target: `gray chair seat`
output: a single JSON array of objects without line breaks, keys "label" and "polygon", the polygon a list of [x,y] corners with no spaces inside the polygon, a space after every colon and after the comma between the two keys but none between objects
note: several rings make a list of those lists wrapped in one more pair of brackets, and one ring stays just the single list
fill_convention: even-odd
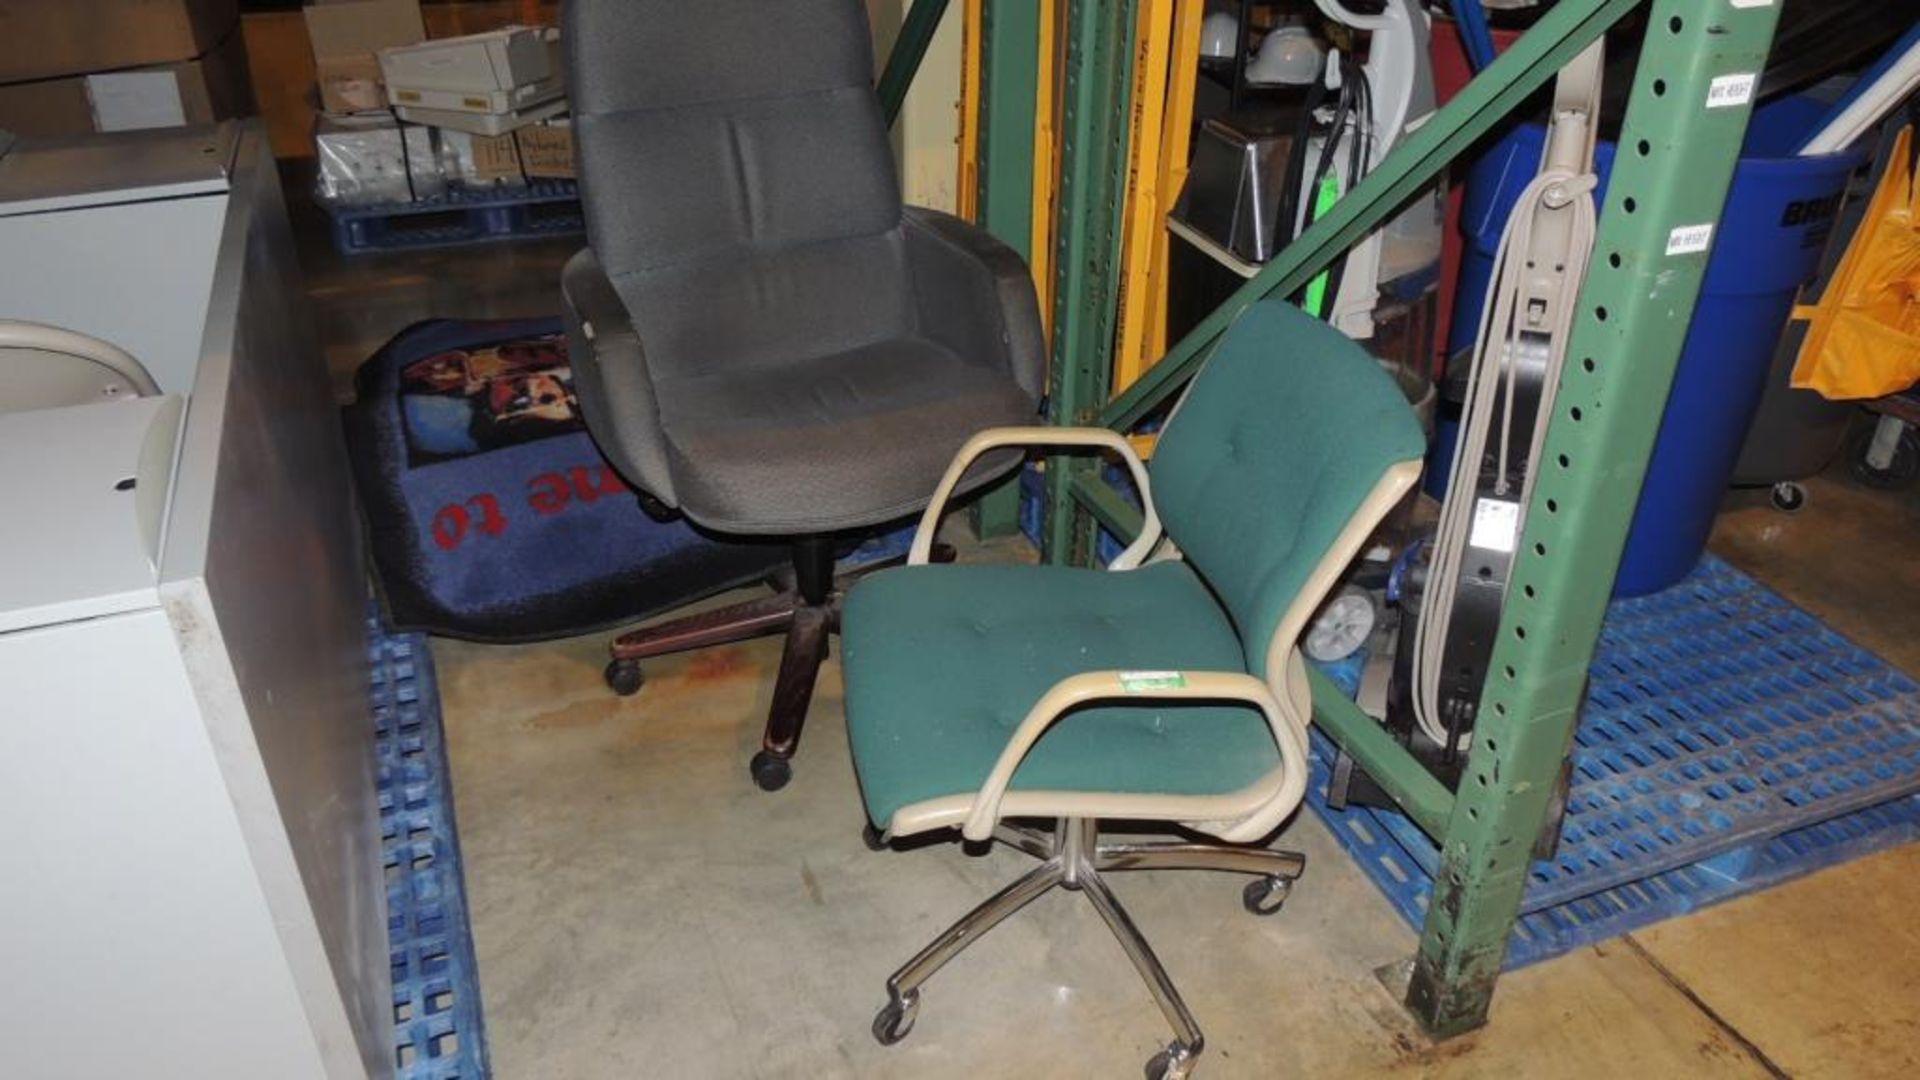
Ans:
[{"label": "gray chair seat", "polygon": [[[805,360],[762,365],[746,370],[728,364],[697,368],[685,375],[656,378],[655,387],[667,450],[681,504],[698,520],[713,527],[761,533],[853,527],[918,511],[962,442],[984,427],[1035,422],[1032,399],[1000,367],[967,361],[939,343],[904,337]],[[974,481],[1004,470],[1011,458],[1004,454],[984,463]]]}]

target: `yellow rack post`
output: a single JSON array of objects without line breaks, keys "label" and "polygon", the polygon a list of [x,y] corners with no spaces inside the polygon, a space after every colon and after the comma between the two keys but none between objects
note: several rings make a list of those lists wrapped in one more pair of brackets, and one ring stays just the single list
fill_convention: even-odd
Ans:
[{"label": "yellow rack post", "polygon": [[982,77],[982,45],[985,0],[964,0],[962,29],[961,98],[959,109],[958,172],[955,204],[957,217],[977,224],[979,219],[979,166]]},{"label": "yellow rack post", "polygon": [[1032,229],[1029,264],[1035,283],[1043,329],[1050,344],[1051,338],[1054,289],[1052,264],[1059,162],[1056,137],[1059,94],[1057,84],[1057,0],[1035,0],[1039,7],[1038,72],[1034,118]]},{"label": "yellow rack post", "polygon": [[1168,342],[1169,235],[1164,223],[1187,180],[1199,64],[1201,31],[1205,13],[1205,0],[1179,0],[1176,6],[1160,164],[1161,173],[1157,188],[1159,206],[1154,230],[1150,272],[1151,316],[1139,370],[1144,370],[1167,352]]}]

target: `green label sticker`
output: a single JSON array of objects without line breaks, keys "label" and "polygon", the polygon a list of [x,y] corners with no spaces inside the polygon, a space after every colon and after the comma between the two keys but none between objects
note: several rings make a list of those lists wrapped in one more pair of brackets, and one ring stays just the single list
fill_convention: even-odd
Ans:
[{"label": "green label sticker", "polygon": [[1131,694],[1138,694],[1161,690],[1185,688],[1186,682],[1184,674],[1177,671],[1126,671],[1118,673],[1124,692]]}]

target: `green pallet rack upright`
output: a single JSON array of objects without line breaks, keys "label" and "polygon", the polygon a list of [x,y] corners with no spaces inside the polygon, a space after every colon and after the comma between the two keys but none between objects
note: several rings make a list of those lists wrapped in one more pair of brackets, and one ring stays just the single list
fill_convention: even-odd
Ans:
[{"label": "green pallet rack upright", "polygon": [[[1034,153],[1032,129],[1037,98],[1039,7],[1033,0],[985,0],[983,12],[982,79],[979,162],[978,223],[1025,258],[1031,257]],[[949,0],[915,0],[906,15],[877,87],[889,125],[897,119],[914,77],[949,6]],[[983,494],[970,508],[976,533],[983,538],[1010,535],[1018,530],[1019,492],[1018,477]]]},{"label": "green pallet rack upright", "polygon": [[1431,1029],[1447,1035],[1483,1024],[1526,883],[1533,841],[1543,826],[1556,779],[1567,756],[1602,620],[1751,111],[1751,96],[1769,51],[1779,11],[1773,0],[1659,0],[1651,11],[1594,250],[1532,501],[1466,771],[1446,825],[1434,898],[1412,976],[1407,1002]]},{"label": "green pallet rack upright", "polygon": [[[1055,252],[1056,282],[1048,398],[1051,422],[1064,425],[1097,424],[1097,409],[1108,398],[1119,290],[1120,252],[1137,0],[1071,0],[1066,21],[1067,49],[1063,77],[1061,175],[1058,196],[1058,235]],[[1046,516],[1042,534],[1042,555],[1048,562],[1085,564],[1091,557],[1094,525],[1072,493],[1074,483],[1096,477],[1096,465],[1084,458],[1059,453],[1046,458]]]},{"label": "green pallet rack upright", "polygon": [[[1031,258],[1035,153],[1033,129],[1038,91],[1039,4],[1032,0],[985,0],[983,12],[978,191],[979,224],[1025,258]],[[986,493],[973,504],[972,519],[976,534],[984,538],[1013,535],[1019,529],[1020,480],[1016,477]]]}]

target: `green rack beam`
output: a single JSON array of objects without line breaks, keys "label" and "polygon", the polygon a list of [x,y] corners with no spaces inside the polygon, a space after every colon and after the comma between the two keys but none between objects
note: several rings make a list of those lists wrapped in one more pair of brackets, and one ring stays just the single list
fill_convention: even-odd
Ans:
[{"label": "green rack beam", "polygon": [[[1413,761],[1393,735],[1329,680],[1309,666],[1315,724],[1344,749],[1357,762],[1361,762],[1376,785],[1394,799],[1402,811],[1431,836],[1444,836],[1456,801],[1453,793],[1430,772]],[[1378,768],[1364,765],[1369,762],[1387,762],[1396,767]]]},{"label": "green rack beam", "polygon": [[1769,51],[1779,10],[1773,0],[1657,0],[1652,9],[1563,375],[1458,796],[1446,828],[1434,894],[1408,994],[1408,1005],[1435,1035],[1452,1035],[1483,1024],[1528,877],[1532,852],[1569,749],[1598,634],[1749,118],[1751,94]]},{"label": "green rack beam", "polygon": [[980,225],[1025,258],[1030,258],[1033,220],[1034,120],[1038,91],[1039,6],[1031,0],[986,0],[983,10],[979,184]]}]

